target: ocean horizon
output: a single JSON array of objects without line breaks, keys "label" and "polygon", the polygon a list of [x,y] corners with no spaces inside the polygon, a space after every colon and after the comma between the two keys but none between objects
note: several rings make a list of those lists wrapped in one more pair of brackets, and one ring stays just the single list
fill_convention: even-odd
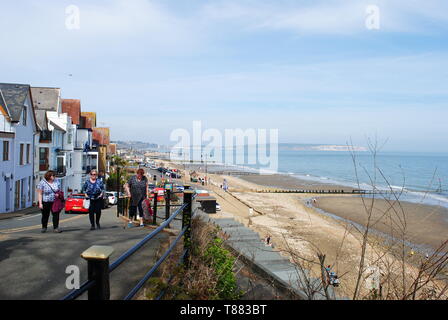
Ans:
[{"label": "ocean horizon", "polygon": [[[278,152],[278,171],[265,170],[263,166],[256,164],[228,162],[213,162],[214,167],[224,166],[225,169],[240,170],[270,174],[276,173],[290,176],[299,179],[368,190],[374,188],[378,190],[393,190],[400,194],[400,200],[431,205],[439,205],[448,208],[448,152],[413,152],[407,151],[401,152],[387,151],[377,152],[375,164],[373,155],[368,151],[354,151],[358,177],[356,177],[355,168],[351,152],[345,151],[292,150],[279,147]],[[242,150],[235,147],[233,153],[235,160],[238,155],[248,161],[248,148]],[[196,156],[193,161],[200,162],[201,158]],[[208,165],[212,165],[209,158]],[[207,157],[203,156],[202,161]],[[227,150],[223,148],[223,153]]]}]

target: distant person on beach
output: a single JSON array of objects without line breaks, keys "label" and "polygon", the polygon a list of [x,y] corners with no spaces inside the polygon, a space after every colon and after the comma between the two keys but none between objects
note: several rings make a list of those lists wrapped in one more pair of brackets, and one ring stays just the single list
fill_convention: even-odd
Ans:
[{"label": "distant person on beach", "polygon": [[340,283],[340,282],[337,275],[333,275],[335,276],[330,280],[330,284],[334,286],[334,287],[338,287]]},{"label": "distant person on beach", "polygon": [[227,181],[225,178],[223,181],[223,187],[224,191],[227,191],[228,190],[228,186]]},{"label": "distant person on beach", "polygon": [[272,236],[268,235],[265,237],[265,241],[266,245],[271,246],[271,237]]},{"label": "distant person on beach", "polygon": [[137,212],[137,208],[141,217],[143,217],[143,212],[142,203],[144,199],[148,197],[148,178],[144,175],[145,173],[144,169],[141,168],[137,170],[137,174],[131,177],[125,185],[125,189],[127,194],[130,198],[129,218],[130,217],[132,221],[136,216]]}]

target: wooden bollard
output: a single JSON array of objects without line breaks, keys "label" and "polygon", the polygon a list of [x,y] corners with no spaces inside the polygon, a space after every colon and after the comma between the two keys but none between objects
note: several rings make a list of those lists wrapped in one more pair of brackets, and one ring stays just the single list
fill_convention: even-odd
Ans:
[{"label": "wooden bollard", "polygon": [[110,300],[109,268],[109,256],[113,253],[114,249],[109,246],[102,246],[94,245],[89,248],[82,253],[80,256],[88,262],[88,280],[95,280],[95,285],[88,290],[88,300]]}]

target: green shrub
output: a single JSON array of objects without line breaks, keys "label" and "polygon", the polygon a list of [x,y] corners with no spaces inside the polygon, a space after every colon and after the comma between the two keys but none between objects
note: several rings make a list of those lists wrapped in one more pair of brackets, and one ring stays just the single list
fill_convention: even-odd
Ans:
[{"label": "green shrub", "polygon": [[229,251],[223,248],[223,240],[219,238],[215,238],[214,240],[205,252],[204,257],[208,263],[210,263],[217,275],[218,279],[216,290],[216,294],[218,299],[223,299],[228,300],[237,299],[240,297],[240,293],[238,292],[237,288],[236,278],[233,272],[233,266],[236,259],[231,255]]}]

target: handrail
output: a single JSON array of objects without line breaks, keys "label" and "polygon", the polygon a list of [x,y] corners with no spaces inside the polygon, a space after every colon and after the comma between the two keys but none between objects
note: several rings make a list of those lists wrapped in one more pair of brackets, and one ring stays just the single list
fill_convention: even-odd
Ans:
[{"label": "handrail", "polygon": [[152,275],[157,269],[160,265],[164,261],[174,248],[177,244],[181,237],[184,235],[188,228],[188,226],[185,226],[181,232],[170,246],[166,252],[164,254],[154,265],[145,275],[133,289],[128,294],[124,299],[125,300],[130,300],[138,291]]},{"label": "handrail", "polygon": [[77,298],[83,294],[89,289],[95,285],[97,281],[93,280],[88,280],[81,285],[80,288],[72,291],[61,299],[62,300],[73,300]]},{"label": "handrail", "polygon": [[[191,219],[196,212],[197,208],[192,212],[193,201],[197,196],[193,194],[189,196],[189,200],[179,207],[171,216],[152,232],[141,240],[141,241],[129,249],[110,265],[105,267],[109,274],[114,270],[139,249],[159,233],[172,222],[181,211],[186,218],[184,210],[189,206],[190,206],[188,210],[190,219],[183,222],[183,228],[175,240],[164,254],[131,291],[124,299],[127,300],[132,298],[151,276],[164,261],[171,252],[174,247],[185,234],[188,231],[187,237],[190,237]],[[62,300],[71,300],[75,299],[90,289],[95,286],[100,286],[105,284],[98,283],[94,280],[89,280],[83,283],[79,289],[74,290],[62,298]],[[185,249],[183,256],[184,258],[190,250]],[[109,296],[108,293],[102,297],[107,300]],[[109,286],[109,281],[107,275],[107,289]],[[188,224],[184,226],[184,222]],[[90,298],[90,291],[89,293],[89,300]],[[89,273],[90,275],[90,268]]]},{"label": "handrail", "polygon": [[114,270],[123,262],[145,244],[159,233],[178,215],[188,204],[184,204],[172,215],[171,215],[169,219],[164,222],[157,228],[138,243],[131,248],[119,257],[115,262],[111,264],[109,268],[109,272],[112,272]]}]

